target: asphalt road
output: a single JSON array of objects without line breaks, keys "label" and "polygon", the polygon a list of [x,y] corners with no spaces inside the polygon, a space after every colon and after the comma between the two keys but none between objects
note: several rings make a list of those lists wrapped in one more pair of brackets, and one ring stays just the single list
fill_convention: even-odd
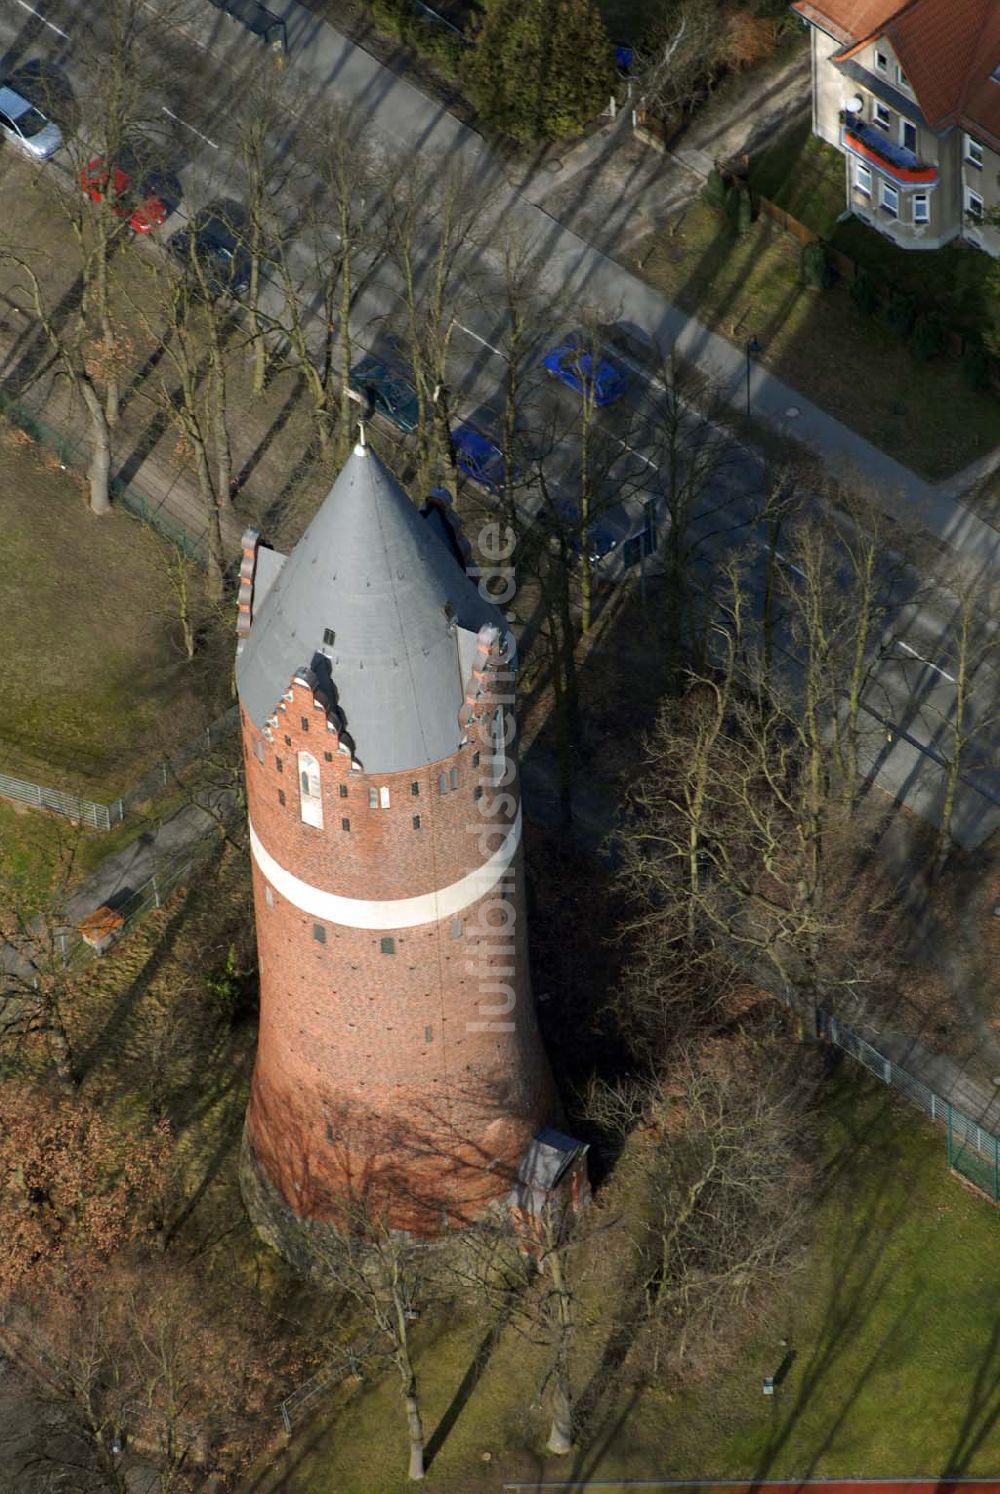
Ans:
[{"label": "asphalt road", "polygon": [[[519,229],[543,259],[543,287],[569,324],[574,306],[600,307],[606,318],[631,324],[693,358],[728,395],[743,398],[744,365],[739,351],[703,329],[552,219],[536,203],[538,181],[516,191],[481,139],[292,3],[272,7],[288,17],[294,83],[286,126],[271,143],[276,160],[293,156],[296,133],[318,99],[345,98],[371,123],[370,145],[392,154],[391,140],[419,146],[423,160],[465,164],[485,195],[488,227],[475,270],[464,288],[453,342],[450,374],[457,414],[482,420],[502,389],[505,324],[488,225]],[[878,783],[932,821],[938,816],[955,707],[958,651],[954,602],[941,591],[931,596],[915,575],[888,564],[884,584],[894,615],[872,649],[863,755]],[[233,105],[261,65],[260,46],[205,0],[154,0],[184,24],[158,38],[147,76],[148,114],[164,141],[184,191],[184,210],[240,196]],[[694,507],[689,540],[697,573],[709,587],[727,557],[738,552],[759,604],[765,582],[768,552],[764,473],[753,455],[734,445]],[[82,10],[68,0],[0,0],[1,68],[33,71],[63,100],[64,115],[87,138],[88,82],[74,38]],[[996,677],[984,662],[969,683],[969,712],[981,724],[963,778],[952,826],[956,840],[969,847],[986,838],[1000,821],[1000,764]],[[607,413],[603,438],[609,450],[621,449],[608,478],[626,479],[634,508],[659,495],[656,475],[664,454],[656,396],[637,372],[627,399]],[[543,376],[539,360],[560,331],[539,312],[532,422],[547,431],[546,472],[555,488],[571,495],[579,459],[575,395]],[[380,260],[353,310],[352,333],[361,347],[382,345],[401,303],[403,284],[390,261]],[[927,485],[839,426],[840,454],[891,489],[887,507],[900,506],[912,524],[914,509],[936,501]],[[754,407],[773,416],[805,402],[757,366],[751,372]],[[282,212],[290,229],[317,193],[308,173],[292,174],[281,191]],[[997,532],[970,529],[962,510],[951,505],[950,538],[978,542],[977,559],[988,565],[1000,544]],[[297,244],[296,278],[307,296],[319,294],[315,265],[305,241]],[[796,642],[779,621],[776,637],[793,691],[799,677]],[[273,284],[265,291],[264,308],[280,321],[283,293]],[[100,8],[87,7],[87,25],[102,25]],[[794,564],[783,561],[785,581],[795,586]],[[809,408],[809,419],[830,420]]]}]

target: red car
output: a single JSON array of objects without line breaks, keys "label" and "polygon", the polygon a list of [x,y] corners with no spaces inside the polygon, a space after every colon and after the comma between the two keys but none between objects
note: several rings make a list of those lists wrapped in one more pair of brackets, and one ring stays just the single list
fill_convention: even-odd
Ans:
[{"label": "red car", "polygon": [[[144,171],[128,152],[123,152],[113,166],[113,197],[110,204],[115,215],[128,221],[136,234],[147,234],[163,224],[176,205],[166,179],[155,172]],[[80,185],[87,196],[95,203],[106,201],[111,174],[107,161],[97,156],[81,170]]]}]

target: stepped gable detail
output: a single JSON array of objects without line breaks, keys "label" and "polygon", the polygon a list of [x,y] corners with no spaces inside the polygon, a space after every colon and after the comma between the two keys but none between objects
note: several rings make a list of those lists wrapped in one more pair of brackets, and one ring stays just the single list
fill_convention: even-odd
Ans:
[{"label": "stepped gable detail", "polygon": [[515,649],[502,616],[477,592],[440,524],[441,510],[419,511],[373,452],[357,447],[300,542],[287,558],[252,544],[254,565],[241,604],[237,655],[260,979],[259,1043],[245,1133],[242,1175],[264,1236],[283,1237],[259,1217],[263,1199],[279,1200],[286,1216],[338,1227],[356,1204],[389,1210],[393,1226],[427,1237],[504,1203],[533,1135],[559,1113],[534,1011],[527,960],[519,790],[513,746]]}]

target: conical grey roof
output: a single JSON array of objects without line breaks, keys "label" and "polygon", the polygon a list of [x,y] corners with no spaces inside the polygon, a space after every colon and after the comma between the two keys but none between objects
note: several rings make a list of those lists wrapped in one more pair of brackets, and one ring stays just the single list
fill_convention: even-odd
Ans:
[{"label": "conical grey roof", "polygon": [[295,673],[307,665],[332,689],[357,758],[367,773],[414,769],[451,755],[463,736],[457,719],[465,693],[469,638],[484,624],[505,625],[497,609],[484,600],[435,529],[425,521],[394,477],[368,447],[357,445],[309,526],[270,587],[237,660],[237,684],[242,704],[258,728],[263,728]]}]

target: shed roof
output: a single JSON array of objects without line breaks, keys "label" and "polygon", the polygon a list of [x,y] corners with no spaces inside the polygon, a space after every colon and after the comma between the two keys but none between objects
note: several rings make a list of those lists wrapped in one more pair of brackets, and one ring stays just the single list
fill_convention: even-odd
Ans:
[{"label": "shed roof", "polygon": [[357,445],[298,544],[272,580],[237,659],[237,682],[241,702],[254,723],[262,730],[295,673],[308,665],[338,704],[357,759],[366,772],[391,772],[418,768],[451,755],[463,739],[458,717],[467,685],[463,660],[472,657],[477,630],[489,623],[506,632],[501,614],[479,594],[436,526],[423,519],[393,475],[366,445]]}]

